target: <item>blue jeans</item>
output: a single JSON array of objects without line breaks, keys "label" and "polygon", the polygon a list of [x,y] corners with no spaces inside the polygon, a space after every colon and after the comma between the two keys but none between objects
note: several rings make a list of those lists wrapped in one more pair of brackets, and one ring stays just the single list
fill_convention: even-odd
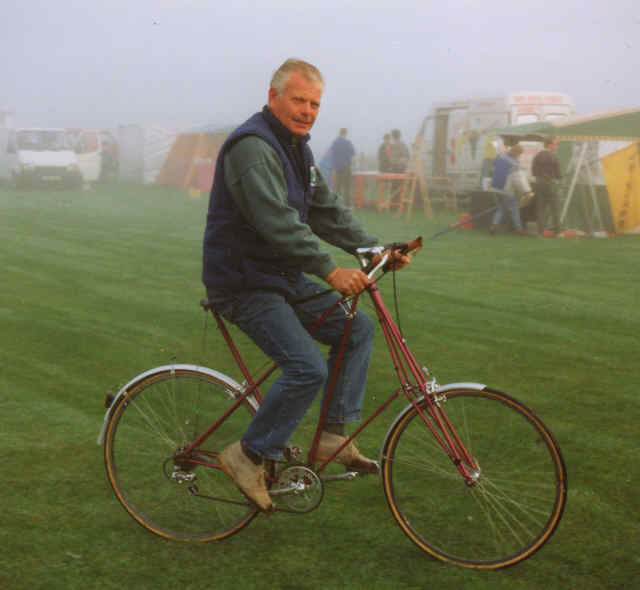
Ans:
[{"label": "blue jeans", "polygon": [[516,196],[503,194],[498,197],[499,201],[498,206],[493,216],[492,225],[498,225],[507,211],[510,214],[513,225],[513,229],[517,231],[521,229],[520,212],[519,200]]},{"label": "blue jeans", "polygon": [[[285,446],[320,389],[326,393],[328,376],[332,374],[346,322],[345,312],[339,306],[311,336],[307,330],[319,315],[339,298],[332,293],[295,306],[290,305],[280,293],[260,290],[231,291],[209,288],[208,295],[218,313],[244,331],[278,366],[282,373],[272,384],[259,409],[242,438],[243,443],[252,451],[269,459],[280,459]],[[370,318],[358,310],[351,327],[327,416],[327,423],[342,423],[360,420],[361,411],[375,329]],[[295,299],[299,299],[326,289],[302,275],[295,286]],[[314,339],[331,347],[326,361]]]}]

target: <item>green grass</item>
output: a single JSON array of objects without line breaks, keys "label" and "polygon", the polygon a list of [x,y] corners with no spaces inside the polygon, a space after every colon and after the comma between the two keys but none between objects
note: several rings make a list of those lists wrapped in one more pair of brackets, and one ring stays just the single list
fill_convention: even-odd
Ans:
[{"label": "green grass", "polygon": [[[557,436],[567,462],[570,494],[563,521],[549,543],[535,556],[512,569],[483,574],[440,564],[417,550],[394,523],[376,478],[328,486],[322,506],[305,516],[258,517],[247,529],[222,543],[199,545],[170,543],[146,532],[121,509],[106,481],[101,449],[95,442],[104,414],[103,395],[147,368],[174,360],[212,365],[237,377],[216,331],[210,324],[203,354],[203,314],[200,310],[200,251],[207,199],[190,199],[180,191],[112,185],[85,192],[16,191],[0,187],[0,414],[0,455],[3,465],[0,589],[167,588],[428,588],[590,589],[630,587],[640,571],[638,469],[638,339],[640,320],[637,273],[640,244],[639,238],[542,240],[458,230],[431,241],[398,278],[402,329],[417,357],[433,370],[440,382],[478,381],[516,396],[538,413]],[[445,215],[427,221],[417,213],[410,222],[366,210],[359,214],[366,226],[386,241],[431,235],[453,220]],[[381,337],[374,352],[366,407],[371,410],[395,385]],[[400,403],[363,433],[361,448],[374,455]],[[238,335],[253,367],[265,360]],[[391,296],[391,280],[380,283],[384,293]]]}]

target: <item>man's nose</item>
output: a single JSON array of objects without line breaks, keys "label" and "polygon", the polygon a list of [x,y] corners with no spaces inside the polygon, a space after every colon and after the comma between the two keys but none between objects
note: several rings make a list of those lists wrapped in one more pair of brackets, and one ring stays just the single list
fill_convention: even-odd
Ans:
[{"label": "man's nose", "polygon": [[306,115],[310,115],[312,114],[312,110],[310,102],[303,102],[301,106],[302,113]]}]

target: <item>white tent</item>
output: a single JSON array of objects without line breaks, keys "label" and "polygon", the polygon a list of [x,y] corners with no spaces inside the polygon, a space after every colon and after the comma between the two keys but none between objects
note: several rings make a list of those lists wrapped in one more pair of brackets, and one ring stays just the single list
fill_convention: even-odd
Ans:
[{"label": "white tent", "polygon": [[[154,184],[169,154],[174,143],[179,136],[186,133],[201,133],[214,132],[219,133],[225,130],[218,126],[206,125],[176,125],[170,126],[129,124],[131,125],[120,125],[118,129],[118,137],[120,152],[120,180],[148,184]],[[227,133],[232,128],[226,128]]]},{"label": "white tent", "polygon": [[150,184],[154,182],[168,154],[175,139],[181,131],[176,128],[170,128],[158,126],[144,126],[132,124],[119,126],[118,132],[120,167],[119,175],[121,180],[138,183]]}]

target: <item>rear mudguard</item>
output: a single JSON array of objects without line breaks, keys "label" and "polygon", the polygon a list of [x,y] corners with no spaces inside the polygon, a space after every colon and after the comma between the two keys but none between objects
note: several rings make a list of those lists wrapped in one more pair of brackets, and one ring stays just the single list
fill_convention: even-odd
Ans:
[{"label": "rear mudguard", "polygon": [[[108,422],[114,410],[121,401],[124,395],[140,382],[158,374],[165,372],[188,371],[204,373],[228,385],[230,397],[235,397],[231,391],[243,391],[245,387],[229,377],[215,370],[200,366],[187,364],[175,364],[156,367],[140,374],[135,377],[120,389],[111,402],[105,413],[103,424],[97,439],[97,445],[103,445],[105,434]],[[247,399],[254,407],[257,411],[257,404],[251,394]]]}]

